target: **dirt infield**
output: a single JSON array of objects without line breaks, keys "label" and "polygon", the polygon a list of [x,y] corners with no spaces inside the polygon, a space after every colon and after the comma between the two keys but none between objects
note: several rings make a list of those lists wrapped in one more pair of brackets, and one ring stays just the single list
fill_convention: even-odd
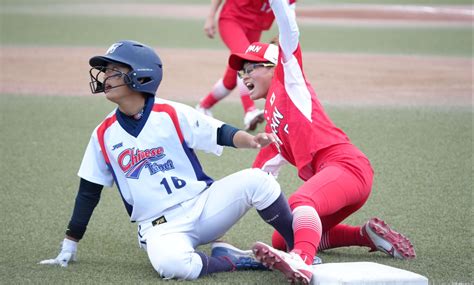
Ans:
[{"label": "dirt infield", "polygon": [[[304,52],[305,73],[323,102],[333,104],[368,105],[455,105],[466,106],[472,104],[472,59],[458,58],[333,54]],[[0,77],[0,94],[40,94],[68,96],[72,95],[87,96],[91,93],[88,86],[88,60],[91,56],[103,54],[106,48],[77,48],[18,46],[1,47],[0,55],[2,70]],[[178,49],[158,49],[164,63],[164,79],[159,91],[160,97],[178,100],[196,101],[207,93],[217,78],[221,77],[228,54],[226,51]],[[372,14],[362,9],[357,10],[350,6],[336,9],[330,7],[314,9],[308,7],[298,12],[305,18],[315,18],[338,19],[344,12],[353,11],[347,17],[360,19],[365,13],[365,18]],[[438,14],[437,22],[453,22],[466,23],[467,19],[472,19],[472,10],[458,7],[441,9],[436,13],[418,13],[420,21],[434,21],[433,14]],[[413,19],[414,12],[407,12],[407,16],[400,18],[400,10],[392,8],[392,15],[384,18],[391,21],[396,18],[400,20]],[[166,11],[172,15],[187,15],[176,13],[178,6],[168,5],[161,5],[161,12]],[[147,5],[148,9],[140,9],[148,13],[160,5]],[[238,96],[235,91],[228,100],[239,101]],[[199,5],[200,12],[193,15],[203,17],[203,7]],[[46,11],[61,12],[60,6]],[[79,9],[68,9],[78,14],[82,6],[78,5]]]},{"label": "dirt infield", "polygon": [[[376,104],[389,105],[393,104],[424,105],[471,105],[472,83],[472,61],[468,59],[394,56],[347,55],[314,53],[306,52],[304,56],[306,74],[323,102],[338,104]],[[43,94],[68,96],[73,95],[89,95],[88,59],[93,55],[104,54],[104,49],[90,48],[65,48],[10,47],[2,48],[1,59],[2,66],[8,66],[8,72],[2,72],[0,80],[0,94]],[[208,92],[213,83],[221,74],[227,55],[226,51],[173,49],[158,49],[164,63],[164,79],[159,91],[160,97],[184,100],[197,100]],[[228,100],[238,100],[238,94],[232,94]],[[58,55],[68,53],[67,57],[59,59]]]}]

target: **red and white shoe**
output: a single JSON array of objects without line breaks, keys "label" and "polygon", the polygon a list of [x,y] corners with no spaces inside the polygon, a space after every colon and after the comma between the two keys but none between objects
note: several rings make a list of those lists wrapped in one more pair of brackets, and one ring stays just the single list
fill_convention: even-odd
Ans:
[{"label": "red and white shoe", "polygon": [[197,104],[195,107],[196,110],[201,113],[210,117],[214,117],[213,116],[211,109],[202,107],[200,104]]},{"label": "red and white shoe", "polygon": [[362,235],[367,236],[371,242],[371,248],[370,252],[377,251],[377,250],[386,253],[394,258],[403,259],[414,259],[416,255],[414,248],[412,244],[408,238],[392,229],[382,220],[378,218],[372,218],[363,226],[361,228]]},{"label": "red and white shoe", "polygon": [[264,111],[259,109],[255,109],[253,110],[245,113],[244,120],[245,131],[254,131],[259,123],[263,123],[265,121],[264,116]]},{"label": "red and white shoe", "polygon": [[289,282],[294,283],[310,284],[312,276],[312,272],[310,266],[305,263],[301,257],[297,253],[293,252],[288,253],[275,249],[272,247],[261,242],[256,242],[252,247],[255,257],[266,266],[271,269],[275,269],[281,271],[285,276]]}]

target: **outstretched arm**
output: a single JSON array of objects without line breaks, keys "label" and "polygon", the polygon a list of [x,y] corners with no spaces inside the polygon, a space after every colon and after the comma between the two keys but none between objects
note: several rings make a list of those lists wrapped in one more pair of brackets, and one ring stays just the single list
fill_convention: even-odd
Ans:
[{"label": "outstretched arm", "polygon": [[277,143],[278,139],[275,134],[269,133],[259,133],[255,135],[255,136],[244,131],[238,129],[228,124],[224,124],[218,129],[217,134],[217,144],[223,146],[229,146],[237,148],[261,148],[267,146],[272,143]]},{"label": "outstretched arm", "polygon": [[59,265],[63,267],[67,267],[70,261],[75,261],[76,259],[77,246],[79,241],[83,236],[86,230],[88,223],[97,204],[98,204],[103,186],[98,184],[93,183],[81,178],[78,194],[77,194],[73,213],[66,232],[66,235],[61,245],[61,250],[57,257],[53,259],[42,260],[39,264]]},{"label": "outstretched arm", "polygon": [[270,4],[275,16],[276,20],[279,30],[279,43],[281,48],[283,52],[283,57],[284,63],[288,61],[298,46],[299,42],[299,29],[296,20],[294,5],[291,8],[287,0],[270,0]]}]

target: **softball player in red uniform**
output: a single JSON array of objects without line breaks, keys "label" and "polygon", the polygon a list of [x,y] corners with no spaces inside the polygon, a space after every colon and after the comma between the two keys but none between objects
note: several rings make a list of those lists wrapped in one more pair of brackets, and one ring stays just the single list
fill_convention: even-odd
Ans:
[{"label": "softball player in red uniform", "polygon": [[[223,41],[232,53],[244,52],[250,43],[260,40],[262,32],[270,28],[274,20],[274,16],[267,0],[226,0],[220,12],[218,22],[220,35]],[[249,97],[248,89],[243,85],[242,80],[238,78],[235,70],[227,66],[223,77],[217,81],[209,94],[204,98],[200,102],[195,108],[201,112],[212,116],[210,109],[219,101],[230,94],[233,89],[238,86],[244,111],[244,122],[245,130],[255,130],[257,124],[264,121],[263,115],[263,111],[256,108],[253,102]],[[206,35],[210,38],[214,38],[216,31],[215,19],[217,11],[223,0],[212,0],[209,14],[206,20],[204,28]],[[294,0],[290,0],[290,3],[294,3]]]},{"label": "softball player in red uniform", "polygon": [[204,173],[194,150],[201,150],[220,155],[224,146],[247,148],[259,148],[275,141],[274,134],[258,134],[254,136],[196,111],[192,107],[154,97],[162,78],[162,62],[151,47],[132,41],[121,41],[112,45],[104,56],[95,56],[90,59],[91,88],[93,93],[105,93],[106,98],[118,105],[97,127],[93,132],[82,161],[78,174],[81,178],[74,209],[60,253],[56,258],[42,261],[41,264],[57,264],[65,266],[76,257],[78,241],[83,237],[94,209],[99,201],[103,187],[116,184],[131,221],[137,223],[139,244],[147,253],[153,267],[163,278],[194,279],[211,273],[241,269],[258,269],[262,265],[255,260],[251,251],[242,251],[224,244],[213,245],[211,256],[195,250],[197,246],[211,242],[219,238],[251,208],[255,207],[261,217],[288,238],[287,242],[290,247],[293,243],[292,214],[276,180],[270,175],[258,169],[247,169],[214,181]]},{"label": "softball player in red uniform", "polygon": [[263,243],[257,243],[252,247],[258,258],[266,264],[283,272],[288,279],[310,283],[312,273],[306,264],[311,264],[317,250],[321,250],[344,246],[366,246],[372,251],[378,250],[397,258],[406,259],[415,258],[415,251],[410,241],[404,236],[396,232],[380,219],[374,217],[362,226],[352,226],[340,223],[364,205],[371,192],[373,173],[369,160],[349,139],[341,129],[337,128],[327,115],[303,72],[302,52],[299,43],[299,32],[294,13],[285,0],[269,0],[279,27],[279,46],[257,42],[250,45],[244,53],[234,53],[229,58],[229,65],[239,73],[250,92],[250,97],[254,100],[266,98],[264,115],[267,123],[266,132],[272,132],[278,137],[279,145],[274,145],[263,148],[256,157],[253,166],[277,175],[280,167],[288,162],[297,168],[299,177],[306,182],[288,199],[293,213],[294,246],[289,253],[279,233],[274,233],[272,240],[273,248]]}]

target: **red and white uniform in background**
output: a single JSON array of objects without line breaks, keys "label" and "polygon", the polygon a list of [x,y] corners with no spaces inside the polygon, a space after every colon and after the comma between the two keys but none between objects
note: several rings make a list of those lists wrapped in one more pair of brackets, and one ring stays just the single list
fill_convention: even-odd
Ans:
[{"label": "red and white uniform in background", "polygon": [[[268,0],[258,0],[254,1],[250,0],[226,0],[225,4],[224,4],[220,13],[220,19],[233,20],[239,22],[241,26],[249,30],[258,30],[262,31],[270,29],[271,26],[275,18],[269,3]],[[289,3],[292,4],[296,1],[294,0],[290,0]]]},{"label": "red and white uniform in background", "polygon": [[[218,24],[219,33],[222,40],[229,50],[231,54],[243,52],[246,50],[250,43],[259,41],[263,31],[270,29],[275,18],[270,6],[268,0],[225,0],[219,15]],[[245,112],[252,111],[255,107],[254,103],[249,97],[248,90],[237,76],[237,72],[233,69],[227,66],[223,76],[215,85],[210,94],[201,101],[201,106],[205,108],[210,108],[220,100],[229,95],[230,93],[238,84],[242,102]],[[294,4],[296,0],[289,0],[289,4]]]},{"label": "red and white uniform in background", "polygon": [[[261,150],[252,165],[277,175],[280,168],[284,164],[289,163],[297,167],[299,177],[306,182],[294,193],[289,198],[290,207],[294,209],[300,206],[309,206],[315,209],[320,217],[322,228],[322,233],[328,232],[365,203],[371,191],[373,171],[366,156],[352,144],[344,132],[335,126],[327,115],[319,101],[316,94],[304,75],[302,55],[299,43],[299,32],[294,13],[287,5],[283,5],[280,1],[272,1],[272,7],[275,14],[280,33],[279,45],[279,57],[272,83],[267,95],[264,115],[267,121],[266,132],[272,131],[280,138],[281,144],[278,148],[273,144]],[[273,240],[274,248],[285,249],[284,243],[276,233]],[[362,245],[360,240],[340,240],[341,244],[353,245],[357,244]]]},{"label": "red and white uniform in background", "polygon": [[[232,53],[244,52],[251,43],[259,40],[263,31],[270,29],[275,18],[270,6],[268,0],[258,0],[254,1],[250,0],[226,0],[219,14],[219,32],[224,42]],[[236,78],[236,71],[228,67],[227,71],[234,75],[234,82]],[[294,4],[296,0],[289,0],[289,4]]]}]

